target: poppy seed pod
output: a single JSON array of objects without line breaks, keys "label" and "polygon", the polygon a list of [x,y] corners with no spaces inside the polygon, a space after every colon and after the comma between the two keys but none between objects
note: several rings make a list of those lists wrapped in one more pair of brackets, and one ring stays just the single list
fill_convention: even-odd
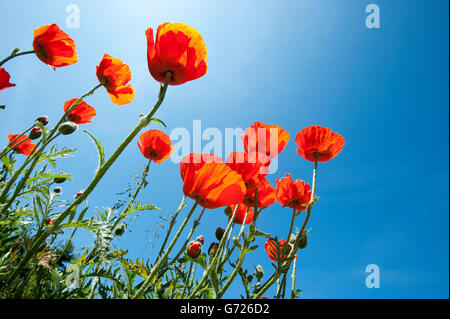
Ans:
[{"label": "poppy seed pod", "polygon": [[36,118],[35,122],[39,122],[44,126],[46,126],[49,122],[49,118],[47,116],[43,115],[44,116],[38,116],[40,117]]},{"label": "poppy seed pod", "polygon": [[202,244],[203,246],[204,242],[204,237],[201,235],[200,235],[194,240]]},{"label": "poppy seed pod", "polygon": [[216,230],[215,235],[218,241],[219,239],[219,242],[222,238],[225,232],[225,229],[224,229],[220,227],[219,226]]},{"label": "poppy seed pod", "polygon": [[224,210],[225,215],[229,217],[231,217],[233,212],[231,206],[227,206]]},{"label": "poppy seed pod", "polygon": [[39,127],[34,127],[31,131],[29,137],[32,140],[36,139],[42,136],[42,132],[43,133],[41,128]]},{"label": "poppy seed pod", "polygon": [[58,130],[61,134],[65,135],[69,135],[76,131],[78,127],[78,125],[72,122],[68,121],[65,122],[59,125]]},{"label": "poppy seed pod", "polygon": [[194,241],[189,244],[187,249],[187,253],[190,258],[196,258],[200,255],[201,251],[202,245],[200,242]]}]

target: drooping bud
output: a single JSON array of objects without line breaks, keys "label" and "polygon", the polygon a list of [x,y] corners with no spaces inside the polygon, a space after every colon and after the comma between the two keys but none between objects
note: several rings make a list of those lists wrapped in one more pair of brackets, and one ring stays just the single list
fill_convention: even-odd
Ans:
[{"label": "drooping bud", "polygon": [[41,137],[42,133],[43,133],[41,128],[39,127],[34,127],[31,131],[29,135],[29,138],[32,140],[36,139],[40,137]]},{"label": "drooping bud", "polygon": [[264,273],[263,269],[261,265],[257,265],[255,271],[255,275],[259,283],[260,280],[261,282],[261,280],[264,275]]},{"label": "drooping bud", "polygon": [[125,224],[123,223],[121,224],[120,224],[115,228],[114,232],[115,236],[120,236],[124,233],[125,229]]},{"label": "drooping bud", "polygon": [[202,245],[200,242],[196,241],[192,241],[188,246],[187,249],[187,253],[190,258],[196,258],[200,255],[201,251]]},{"label": "drooping bud", "polygon": [[44,126],[46,126],[49,122],[49,118],[47,116],[43,115],[44,116],[40,116],[34,121],[39,122]]},{"label": "drooping bud", "polygon": [[306,248],[307,244],[307,237],[308,237],[306,233],[303,232],[302,235],[298,235],[302,237],[299,238],[298,247],[299,249],[303,249]]},{"label": "drooping bud", "polygon": [[58,126],[58,130],[61,134],[65,135],[69,135],[76,131],[78,127],[78,125],[72,122],[68,121],[64,122]]},{"label": "drooping bud", "polygon": [[219,242],[222,238],[225,232],[225,229],[224,229],[220,227],[219,226],[216,230],[215,235],[218,241],[219,239]]},{"label": "drooping bud", "polygon": [[226,216],[231,217],[233,212],[231,206],[227,206],[224,211],[224,212]]},{"label": "drooping bud", "polygon": [[201,235],[200,235],[194,240],[202,244],[203,246],[204,242],[204,237]]},{"label": "drooping bud", "polygon": [[53,191],[55,191],[53,192],[57,194],[61,193],[62,189],[61,187],[55,187]]},{"label": "drooping bud", "polygon": [[219,246],[218,243],[214,242],[209,246],[208,253],[210,256],[214,256],[217,253],[218,247]]}]

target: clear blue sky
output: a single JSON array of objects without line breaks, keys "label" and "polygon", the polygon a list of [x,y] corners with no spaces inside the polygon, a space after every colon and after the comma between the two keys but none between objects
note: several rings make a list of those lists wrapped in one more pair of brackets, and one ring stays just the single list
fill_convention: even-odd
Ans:
[{"label": "clear blue sky", "polygon": [[[136,95],[133,103],[126,106],[114,106],[102,88],[86,101],[98,110],[93,124],[82,125],[100,139],[109,155],[135,125],[139,113],[146,112],[155,100],[159,84],[150,77],[147,67],[145,29],[166,22],[185,22],[200,31],[208,49],[208,73],[201,79],[179,86],[169,88],[165,102],[158,115],[169,127],[152,124],[168,133],[175,127],[184,127],[192,131],[192,120],[201,120],[203,128],[247,127],[256,120],[280,125],[291,133],[291,140],[279,158],[279,170],[268,178],[270,182],[289,173],[295,178],[311,181],[312,165],[297,155],[294,137],[300,129],[313,124],[326,126],[343,135],[347,143],[342,152],[330,162],[318,166],[318,200],[310,220],[311,236],[308,247],[299,254],[297,285],[303,291],[302,298],[448,298],[449,250],[449,146],[448,1],[359,0],[339,1],[188,1],[78,1],[73,2],[80,7],[80,29],[69,29],[65,26],[67,1],[1,2],[0,55],[5,58],[13,48],[31,49],[33,30],[44,24],[57,23],[76,41],[79,63],[53,71],[33,56],[22,56],[3,65],[17,86],[0,92],[0,104],[6,104],[6,110],[0,110],[0,135],[5,145],[7,133],[17,133],[38,115],[47,114],[54,121],[60,117],[65,100],[79,96],[97,84],[95,68],[105,52],[130,65]],[[162,218],[175,210],[182,196],[182,187],[178,164],[167,161],[158,166],[152,166],[148,186],[139,198],[161,207],[161,212],[143,212],[135,222],[130,219],[129,230],[118,243],[119,247],[129,249],[129,257],[135,258],[152,238],[142,257],[154,256],[159,246],[155,234],[165,235],[158,227]],[[89,202],[91,207],[113,206],[116,195],[146,163],[133,141],[93,193]],[[58,141],[80,149],[74,158],[60,161],[61,170],[73,173],[74,181],[64,184],[64,198],[70,200],[75,192],[85,187],[93,174],[97,159],[93,143],[80,131]],[[291,212],[276,204],[261,215],[260,228],[274,235],[286,236]],[[208,248],[217,226],[225,227],[226,219],[220,209],[206,213],[196,235],[203,234]],[[365,7],[372,2],[378,4],[381,11],[381,29],[365,28]],[[381,287],[376,289],[365,288],[365,266],[377,263],[381,272]],[[260,239],[260,247],[244,264],[250,268],[260,263],[269,277],[271,269]],[[92,243],[93,237],[81,230],[75,241],[80,246]],[[238,279],[227,297],[239,297],[240,285]]]}]

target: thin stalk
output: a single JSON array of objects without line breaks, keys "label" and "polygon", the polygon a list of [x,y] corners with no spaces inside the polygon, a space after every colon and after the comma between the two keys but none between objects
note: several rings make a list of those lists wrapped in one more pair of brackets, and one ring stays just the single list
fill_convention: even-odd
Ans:
[{"label": "thin stalk", "polygon": [[292,279],[291,292],[291,299],[294,299],[295,297],[295,288],[296,270],[296,265],[297,259],[295,258],[293,262],[293,266],[291,278]]},{"label": "thin stalk", "polygon": [[14,50],[12,54],[1,61],[0,62],[0,66],[1,66],[8,61],[16,57],[23,55],[35,53],[34,49],[29,51],[25,51],[18,53],[14,53]]},{"label": "thin stalk", "polygon": [[158,260],[152,268],[147,278],[136,293],[131,299],[137,299],[142,297],[145,293],[152,281],[155,274],[156,274],[163,262],[165,262],[174,246],[179,238],[187,223],[191,217],[197,207],[199,203],[199,200],[197,200],[188,214],[180,226],[172,241],[169,245],[166,251],[162,257]]},{"label": "thin stalk", "polygon": [[188,272],[188,275],[184,286],[182,291],[181,298],[182,300],[184,297],[186,289],[189,284],[190,279],[191,275],[191,273],[193,265],[194,262],[191,260]]}]

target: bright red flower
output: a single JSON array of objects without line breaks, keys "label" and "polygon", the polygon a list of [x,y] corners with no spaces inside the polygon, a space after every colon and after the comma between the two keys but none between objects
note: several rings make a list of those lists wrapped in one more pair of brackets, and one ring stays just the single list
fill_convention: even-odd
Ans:
[{"label": "bright red flower", "polygon": [[269,170],[267,165],[265,163],[264,165],[259,162],[257,154],[255,153],[250,154],[245,152],[233,152],[226,158],[226,164],[241,175],[245,182],[247,187],[252,187],[257,185],[263,177],[264,177],[268,174]]},{"label": "bright red flower", "polygon": [[16,84],[13,84],[9,82],[10,78],[10,75],[4,68],[0,67],[0,90],[6,89],[7,88],[16,86]]},{"label": "bright red flower", "polygon": [[294,208],[298,211],[302,211],[306,209],[310,202],[312,194],[309,184],[303,181],[298,179],[294,182],[290,174],[286,174],[286,177],[281,178],[276,180],[277,186],[276,194],[278,202],[284,206]]},{"label": "bright red flower", "polygon": [[190,258],[196,258],[200,255],[202,247],[202,245],[201,243],[197,241],[194,241],[189,244],[187,249],[187,253]]},{"label": "bright red flower", "polygon": [[28,156],[32,153],[36,145],[31,143],[31,142],[26,135],[22,135],[18,138],[19,135],[11,134],[8,135],[9,143],[13,140],[17,137],[18,137],[11,145],[15,152]]},{"label": "bright red flower", "polygon": [[171,72],[171,78],[169,84],[176,85],[197,79],[207,73],[207,66],[206,62],[207,58],[206,46],[199,32],[191,27],[181,23],[165,23],[158,26],[155,41],[153,37],[153,29],[149,28],[145,31],[147,39],[147,58],[149,70],[154,79],[164,84],[167,72]]},{"label": "bright red flower", "polygon": [[243,203],[248,206],[253,207],[255,206],[255,192],[257,188],[258,194],[257,198],[258,202],[258,208],[264,207],[268,207],[276,202],[276,191],[274,187],[270,184],[266,178],[262,178],[256,186],[248,187],[246,193],[244,197]]},{"label": "bright red flower", "polygon": [[265,249],[266,252],[270,259],[270,260],[274,261],[286,259],[286,258],[289,253],[290,249],[287,251],[282,255],[283,250],[285,249],[286,242],[287,241],[283,239],[278,242],[277,241],[277,240],[272,238],[268,238],[264,245]]},{"label": "bright red flower", "polygon": [[213,154],[209,153],[199,154],[195,153],[191,153],[185,156],[184,156],[180,164],[180,173],[183,181],[188,170],[193,171],[198,171],[204,164],[209,163],[221,163],[223,159]]},{"label": "bright red flower", "polygon": [[[245,204],[241,203],[240,203],[238,207],[234,218],[234,222],[237,224],[242,225],[244,222],[244,217],[245,219],[245,224],[250,224],[253,220],[254,216],[254,212],[252,207],[246,206]],[[236,205],[231,205],[231,209],[233,213],[236,208]],[[231,215],[227,217],[230,219],[232,217],[232,213]],[[247,213],[247,217],[245,217],[246,215]]]},{"label": "bright red flower", "polygon": [[314,162],[317,160],[319,162],[327,162],[336,156],[342,149],[345,144],[344,138],[339,134],[332,131],[331,129],[319,126],[310,126],[303,129],[296,135],[295,141],[298,147],[297,151],[299,155],[308,160]]},{"label": "bright red flower", "polygon": [[267,125],[261,122],[256,121],[255,123],[245,130],[245,135],[241,136],[245,149],[248,153],[255,152],[259,153],[264,154],[271,159],[275,157],[284,149],[287,144],[289,140],[289,133],[277,125]]},{"label": "bright red flower", "polygon": [[[192,165],[187,167],[184,171],[183,186],[183,190],[185,195],[199,202],[202,207],[212,209],[235,204],[240,203],[244,196],[246,189],[245,184],[240,174],[234,171],[225,164],[221,163],[210,162],[199,166]],[[195,168],[200,167],[199,170]]]},{"label": "bright red flower", "polygon": [[[95,108],[94,108],[83,101],[81,101],[77,106],[68,113],[67,118],[68,120],[77,124],[81,124],[90,123],[92,122],[91,119],[96,116],[96,112]],[[64,112],[65,112],[79,99],[76,98],[66,101],[63,108]]]},{"label": "bright red flower", "polygon": [[175,146],[171,146],[171,141],[168,135],[159,130],[153,129],[147,131],[140,135],[139,141],[137,143],[140,150],[143,155],[147,158],[159,164],[169,158],[172,153],[175,149]]},{"label": "bright red flower", "polygon": [[41,26],[40,28],[34,30],[33,48],[38,58],[45,63],[53,67],[60,67],[70,65],[77,62],[78,58],[75,49],[75,44],[73,40],[55,24]]},{"label": "bright red flower", "polygon": [[100,82],[106,89],[113,103],[117,105],[122,105],[130,103],[134,98],[135,92],[131,84],[127,84],[131,79],[131,72],[128,65],[123,63],[120,59],[112,57],[105,53],[104,56],[96,70],[97,77]]}]

